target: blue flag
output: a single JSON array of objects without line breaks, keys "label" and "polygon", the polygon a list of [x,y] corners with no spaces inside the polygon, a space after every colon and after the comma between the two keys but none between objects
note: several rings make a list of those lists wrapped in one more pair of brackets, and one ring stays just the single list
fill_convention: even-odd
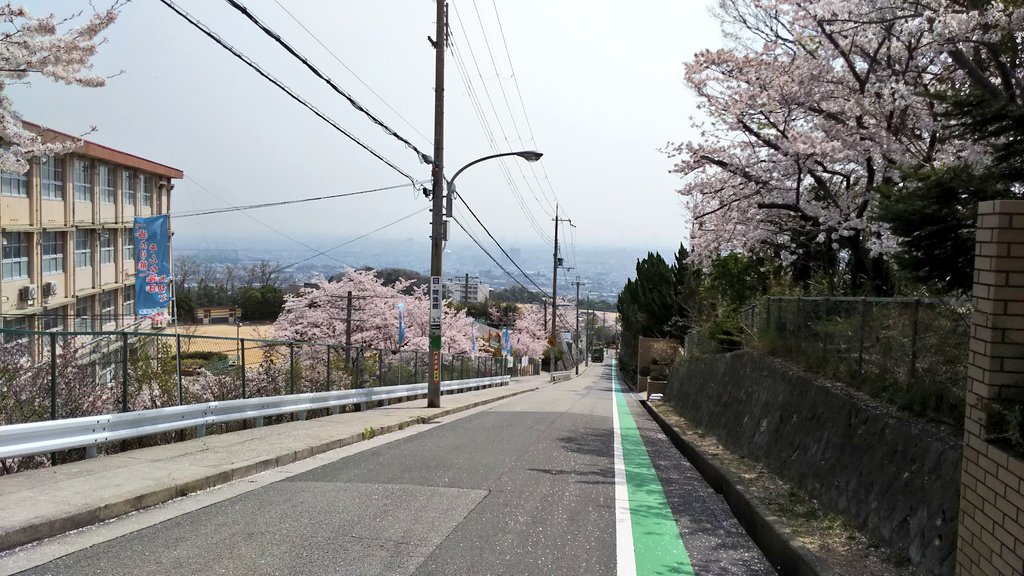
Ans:
[{"label": "blue flag", "polygon": [[133,238],[135,249],[136,313],[141,316],[151,316],[165,311],[170,303],[170,263],[169,218],[166,214],[148,217],[134,217]]},{"label": "blue flag", "polygon": [[502,335],[502,350],[504,355],[511,355],[512,350],[511,343],[510,334],[507,328],[504,328]]}]

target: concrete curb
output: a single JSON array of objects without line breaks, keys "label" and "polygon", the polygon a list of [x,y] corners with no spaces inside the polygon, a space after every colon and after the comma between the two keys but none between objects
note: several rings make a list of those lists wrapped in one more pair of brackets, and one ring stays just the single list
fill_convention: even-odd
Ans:
[{"label": "concrete curb", "polygon": [[426,423],[461,412],[538,390],[540,386],[510,393],[460,406],[440,410],[428,416],[418,416],[385,426],[373,428],[375,434],[364,436],[363,432],[332,440],[318,445],[252,462],[173,485],[159,488],[118,501],[106,503],[91,509],[53,518],[46,518],[17,528],[0,535],[0,553],[31,543],[103,522],[197,492],[280,467],[371,438],[404,429],[410,426]]},{"label": "concrete curb", "polygon": [[716,463],[698,447],[688,442],[678,430],[666,421],[650,403],[642,400],[641,404],[676,447],[698,471],[709,485],[724,498],[730,509],[752,539],[782,576],[832,576],[832,571],[822,560],[779,524],[778,520],[769,515],[740,490],[734,474]]}]

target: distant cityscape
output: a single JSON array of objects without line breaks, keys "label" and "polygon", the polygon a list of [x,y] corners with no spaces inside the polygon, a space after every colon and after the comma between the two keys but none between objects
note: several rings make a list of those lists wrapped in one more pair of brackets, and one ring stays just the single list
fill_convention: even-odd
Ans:
[{"label": "distant cityscape", "polygon": [[[325,250],[339,243],[339,238],[302,240],[314,250],[293,243],[289,245],[270,241],[267,236],[247,238],[239,237],[212,238],[206,235],[201,242],[187,237],[175,238],[175,253],[180,256],[188,255],[205,265],[250,265],[264,259],[287,267],[282,272],[283,282],[301,284],[319,274],[329,277],[347,267],[402,268],[425,274],[429,272],[429,242],[421,239],[366,239],[323,255],[316,255],[316,251]],[[561,254],[565,266],[558,271],[559,295],[575,296],[577,274],[583,284],[580,288],[581,300],[589,293],[592,299],[614,302],[627,279],[634,276],[637,259],[645,256],[649,249],[645,247],[562,247]],[[444,277],[460,277],[466,274],[489,285],[492,290],[518,285],[476,246],[472,244],[452,242],[446,248],[444,258]],[[537,285],[550,293],[552,276],[552,252],[550,246],[533,245],[520,247],[511,242],[503,242],[508,248],[509,254]],[[496,259],[523,284],[532,290],[537,290],[497,249],[488,247]],[[669,246],[662,250],[662,255],[669,260],[676,249]]]}]

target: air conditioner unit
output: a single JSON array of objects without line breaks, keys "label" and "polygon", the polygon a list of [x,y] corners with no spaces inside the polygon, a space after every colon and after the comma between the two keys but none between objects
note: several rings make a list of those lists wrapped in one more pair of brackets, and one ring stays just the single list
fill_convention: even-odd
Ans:
[{"label": "air conditioner unit", "polygon": [[58,291],[58,286],[56,282],[47,282],[43,284],[43,297],[46,298],[51,297],[56,295]]},{"label": "air conditioner unit", "polygon": [[31,301],[37,299],[37,286],[33,284],[29,284],[20,288],[19,292],[19,296],[21,300],[26,301]]}]

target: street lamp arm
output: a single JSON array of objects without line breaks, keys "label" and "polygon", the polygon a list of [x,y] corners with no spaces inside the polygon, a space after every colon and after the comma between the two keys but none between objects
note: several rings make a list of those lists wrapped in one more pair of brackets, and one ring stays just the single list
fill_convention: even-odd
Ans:
[{"label": "street lamp arm", "polygon": [[539,160],[543,154],[536,151],[518,151],[516,152],[510,152],[494,154],[482,157],[471,162],[465,165],[457,171],[447,182],[450,188],[458,176],[469,167],[484,161],[501,157],[518,156],[532,162]]}]

